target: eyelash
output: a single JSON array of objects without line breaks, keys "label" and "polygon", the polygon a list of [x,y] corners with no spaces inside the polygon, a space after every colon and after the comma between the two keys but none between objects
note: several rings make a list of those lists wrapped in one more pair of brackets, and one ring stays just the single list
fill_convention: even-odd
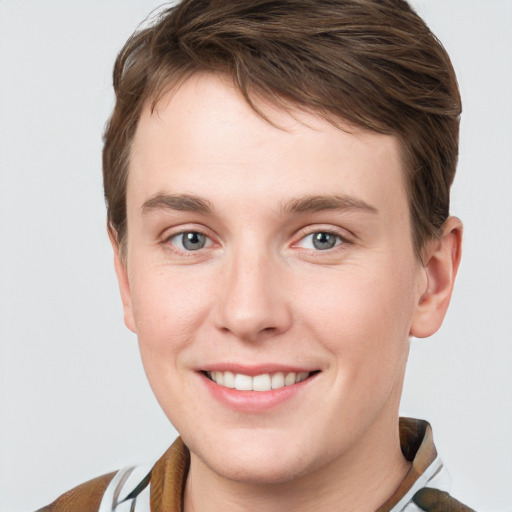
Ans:
[{"label": "eyelash", "polygon": [[317,230],[306,233],[301,236],[297,242],[293,244],[293,247],[300,247],[300,244],[305,242],[309,238],[311,238],[311,243],[314,247],[315,241],[315,235],[326,235],[331,236],[335,238],[333,246],[320,249],[317,247],[310,248],[306,247],[301,247],[311,252],[317,253],[328,252],[335,249],[341,245],[350,244],[351,242],[348,238],[335,231],[327,229],[317,229]]},{"label": "eyelash", "polygon": [[[193,253],[199,253],[202,249],[206,249],[212,246],[219,246],[213,240],[211,236],[207,235],[203,230],[197,229],[190,229],[188,230],[183,230],[169,235],[165,237],[164,242],[167,248],[173,252],[181,256],[189,257],[196,255]],[[205,237],[206,241],[206,245],[205,246],[195,250],[188,250],[184,247],[182,248],[176,247],[176,245],[172,243],[173,239],[181,238],[182,241],[185,235],[189,235],[193,234]]]},{"label": "eyelash", "polygon": [[[189,257],[194,256],[194,253],[200,253],[203,249],[207,249],[213,246],[219,247],[220,245],[213,240],[211,236],[207,235],[204,230],[198,229],[190,229],[173,233],[165,237],[164,242],[167,247],[173,252],[181,256]],[[293,248],[301,248],[300,244],[305,241],[308,237],[312,237],[315,235],[327,235],[335,237],[335,243],[332,247],[328,247],[324,249],[301,247],[311,254],[318,253],[329,253],[343,246],[353,243],[347,236],[343,235],[335,230],[326,228],[319,227],[313,230],[309,229],[298,234],[297,241],[290,246]],[[205,243],[206,245],[195,250],[183,248],[183,237],[188,234],[193,234],[205,237]],[[181,241],[182,248],[177,247],[175,243],[173,245],[172,240],[181,237]],[[314,245],[314,239],[311,244]]]}]

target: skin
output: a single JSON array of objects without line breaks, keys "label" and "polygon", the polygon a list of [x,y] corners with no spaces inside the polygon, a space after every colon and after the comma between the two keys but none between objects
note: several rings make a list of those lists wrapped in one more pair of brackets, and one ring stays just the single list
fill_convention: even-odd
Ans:
[{"label": "skin", "polygon": [[[111,237],[127,326],[137,334],[145,370],[157,399],[191,451],[191,465],[185,492],[185,511],[245,510],[272,511],[288,506],[298,510],[373,511],[391,495],[409,469],[399,447],[397,414],[411,336],[427,336],[438,330],[447,309],[460,256],[461,224],[455,217],[448,220],[441,238],[428,245],[422,262],[414,254],[400,149],[397,138],[352,128],[344,132],[316,115],[295,110],[292,115],[261,102],[261,107],[277,127],[257,116],[226,78],[197,73],[159,102],[155,111],[144,109],[133,141],[127,190],[128,234],[125,254],[121,258],[114,233]],[[210,395],[200,371],[210,364],[288,365],[320,371],[300,391],[277,406],[255,412],[235,410]],[[208,237],[204,248],[186,251],[181,244],[183,232],[200,232]],[[311,234],[330,232],[336,246],[326,250],[316,249]],[[195,196],[211,209],[191,208],[165,197]],[[324,197],[344,198],[343,208],[333,208]],[[312,208],[311,195],[323,198]]]}]

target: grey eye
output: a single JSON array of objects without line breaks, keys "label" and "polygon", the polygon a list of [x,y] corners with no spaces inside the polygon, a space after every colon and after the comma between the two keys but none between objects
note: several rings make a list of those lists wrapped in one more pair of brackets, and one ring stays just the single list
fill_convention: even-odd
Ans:
[{"label": "grey eye", "polygon": [[196,231],[183,231],[175,234],[167,239],[167,243],[179,254],[189,253],[206,249],[214,245],[212,239],[203,233]]},{"label": "grey eye", "polygon": [[312,233],[312,244],[315,249],[320,250],[325,250],[333,248],[338,242],[339,236],[331,233],[325,232]]},{"label": "grey eye", "polygon": [[181,238],[181,243],[184,249],[189,251],[193,251],[201,249],[205,247],[207,240],[206,235],[196,232],[186,232],[179,235]]},{"label": "grey eye", "polygon": [[334,232],[324,231],[320,231],[316,232],[313,232],[303,237],[296,245],[305,249],[320,251],[326,251],[346,242],[348,241],[340,235]]}]

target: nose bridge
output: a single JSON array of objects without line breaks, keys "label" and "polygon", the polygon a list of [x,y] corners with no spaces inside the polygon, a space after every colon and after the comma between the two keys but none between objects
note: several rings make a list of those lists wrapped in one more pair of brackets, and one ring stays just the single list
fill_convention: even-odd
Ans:
[{"label": "nose bridge", "polygon": [[220,293],[219,314],[220,328],[229,331],[240,339],[251,340],[282,332],[288,328],[291,319],[284,288],[284,278],[279,259],[261,244],[253,243],[234,249],[226,263],[227,267],[225,283],[221,283],[222,289]]}]

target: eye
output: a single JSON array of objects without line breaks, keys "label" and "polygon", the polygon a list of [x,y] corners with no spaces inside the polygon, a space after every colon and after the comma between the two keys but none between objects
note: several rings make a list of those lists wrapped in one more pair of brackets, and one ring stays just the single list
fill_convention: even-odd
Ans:
[{"label": "eye", "polygon": [[207,236],[202,233],[194,231],[189,231],[180,233],[169,238],[169,243],[174,246],[179,250],[184,251],[196,251],[204,248],[209,246],[212,242]]},{"label": "eye", "polygon": [[297,245],[300,247],[307,249],[312,249],[322,251],[331,249],[345,241],[340,235],[331,232],[322,231],[318,232],[312,233],[302,238]]}]

